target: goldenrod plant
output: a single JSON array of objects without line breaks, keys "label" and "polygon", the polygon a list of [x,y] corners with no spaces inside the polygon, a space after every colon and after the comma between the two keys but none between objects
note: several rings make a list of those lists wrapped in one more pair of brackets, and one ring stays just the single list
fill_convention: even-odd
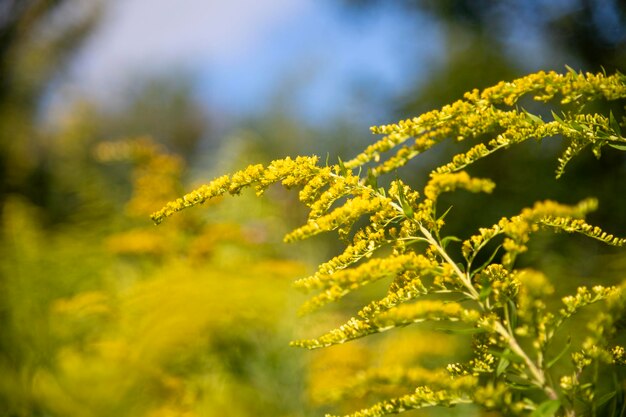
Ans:
[{"label": "goldenrod plant", "polygon": [[[625,121],[599,109],[598,103],[619,104],[626,96],[626,76],[585,73],[539,72],[485,89],[467,92],[461,100],[399,123],[371,128],[382,137],[352,159],[332,164],[315,156],[289,157],[222,176],[165,205],[151,216],[157,224],[179,211],[227,194],[237,195],[246,188],[253,188],[259,196],[274,183],[299,190],[299,200],[310,209],[306,223],[284,236],[289,243],[334,230],[347,243],[343,252],[318,266],[315,274],[296,280],[296,287],[316,294],[305,303],[301,311],[306,314],[338,300],[371,283],[387,280],[386,292],[379,298],[367,302],[345,323],[317,337],[293,341],[291,345],[311,349],[325,348],[416,323],[437,322],[447,331],[471,335],[472,357],[461,357],[439,370],[407,367],[373,369],[345,382],[346,392],[373,390],[380,386],[394,387],[405,392],[348,414],[352,417],[380,416],[429,407],[451,407],[464,404],[513,416],[626,416],[624,369],[626,355],[619,327],[626,310],[626,294],[617,283],[625,277],[612,277],[603,285],[582,286],[554,304],[552,294],[559,279],[521,261],[537,236],[549,231],[583,235],[612,246],[624,247],[626,240],[585,221],[586,215],[596,209],[599,201],[591,197],[572,205],[545,200],[495,221],[466,236],[457,237],[446,232],[446,220],[454,216],[469,216],[462,208],[443,205],[441,194],[465,190],[474,193],[491,193],[496,184],[492,178],[475,178],[469,173],[474,164],[502,151],[515,152],[516,146],[532,139],[562,138],[566,146],[556,165],[556,177],[562,177],[569,162],[587,147],[598,157],[604,146],[626,151]],[[473,141],[473,145],[433,170],[420,190],[398,177],[398,169],[444,141]],[[572,317],[592,311],[584,328],[571,332]],[[545,104],[537,107],[529,98]]]}]

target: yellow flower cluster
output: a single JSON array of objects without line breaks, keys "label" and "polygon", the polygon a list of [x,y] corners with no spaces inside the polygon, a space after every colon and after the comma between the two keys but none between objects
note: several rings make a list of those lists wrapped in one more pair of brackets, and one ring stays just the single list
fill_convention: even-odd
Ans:
[{"label": "yellow flower cluster", "polygon": [[505,130],[486,143],[480,143],[472,147],[466,152],[455,155],[450,162],[435,169],[433,172],[440,174],[458,171],[464,169],[470,165],[499,151],[532,138],[540,139],[556,135],[560,132],[559,128],[561,125],[557,122],[544,122],[539,119],[537,120],[529,119],[529,115],[513,110],[506,112],[499,112],[493,115],[494,121],[489,125],[490,129],[486,129],[482,131],[475,129],[467,132],[463,127],[464,136],[460,138],[469,137],[474,137],[493,129],[492,125],[498,126]]},{"label": "yellow flower cluster", "polygon": [[348,341],[363,337],[371,334],[388,330],[388,328],[378,328],[375,324],[368,320],[361,320],[353,317],[344,324],[315,339],[305,339],[292,341],[290,344],[292,346],[313,349],[321,348],[344,343]]},{"label": "yellow flower cluster", "polygon": [[495,186],[494,182],[488,179],[471,178],[467,172],[462,171],[457,173],[440,173],[431,174],[431,178],[424,190],[424,194],[431,200],[436,200],[441,193],[453,191],[460,188],[475,193],[480,192],[491,193]]},{"label": "yellow flower cluster", "polygon": [[372,301],[361,309],[358,313],[358,316],[365,319],[369,319],[402,303],[416,298],[429,292],[429,290],[424,284],[420,276],[416,271],[408,271],[403,274],[399,275],[396,281],[391,286],[386,296],[379,300]]},{"label": "yellow flower cluster", "polygon": [[583,307],[608,298],[620,292],[618,287],[605,287],[599,285],[592,287],[591,291],[586,287],[579,287],[575,295],[562,298],[562,301],[566,308],[560,310],[560,314],[565,318],[570,317]]},{"label": "yellow flower cluster", "polygon": [[477,253],[492,239],[496,236],[502,233],[501,228],[497,224],[489,228],[479,228],[479,233],[472,236],[468,240],[463,241],[462,248],[462,252],[464,257],[470,265]]},{"label": "yellow flower cluster", "polygon": [[[446,137],[450,135],[453,132],[448,128],[443,129],[434,130],[424,134],[415,139],[414,143],[410,145],[405,145],[398,149],[395,154],[380,164],[372,168],[371,171],[374,176],[379,176],[383,174],[391,172],[405,165],[409,161],[425,151],[429,149]],[[377,158],[374,159],[378,162]]]},{"label": "yellow flower cluster", "polygon": [[556,172],[558,178],[563,175],[566,165],[585,148],[591,146],[593,152],[596,157],[600,158],[601,148],[606,145],[613,146],[622,146],[626,145],[626,138],[622,137],[621,130],[618,126],[612,115],[609,117],[599,114],[575,114],[572,116],[566,115],[562,118],[555,116],[558,131],[561,135],[570,139],[570,143],[566,149],[558,160],[558,166]]},{"label": "yellow flower cluster", "polygon": [[402,121],[397,124],[371,128],[373,133],[386,135],[383,139],[371,145],[351,161],[346,162],[346,167],[355,168],[371,161],[379,162],[381,153],[391,150],[396,146],[405,142],[412,137],[415,137],[414,144],[401,147],[395,154],[386,161],[372,169],[373,175],[379,175],[396,169],[404,165],[410,160],[427,150],[447,137],[454,136],[460,120],[465,120],[469,125],[473,120],[476,126],[481,126],[484,130],[484,124],[480,123],[480,114],[484,114],[487,109],[481,108],[479,112],[475,105],[462,101],[457,101],[451,105],[445,106],[440,110],[434,110],[415,118]]},{"label": "yellow flower cluster", "polygon": [[294,160],[288,157],[284,159],[272,161],[265,169],[262,165],[253,165],[230,176],[222,176],[174,201],[167,203],[165,207],[151,215],[152,220],[158,224],[171,215],[186,208],[201,204],[208,200],[228,193],[232,195],[238,194],[243,189],[254,185],[257,194],[262,194],[265,189],[274,183],[281,182],[286,188],[304,184],[320,170],[317,165],[318,157],[298,157]]},{"label": "yellow flower cluster", "polygon": [[374,392],[385,386],[394,386],[404,388],[408,386],[416,387],[414,386],[426,385],[430,387],[446,388],[450,376],[447,371],[439,369],[434,370],[421,367],[413,367],[409,368],[394,366],[396,367],[373,368],[359,373],[342,386],[327,395],[329,400],[335,402],[343,398],[350,397],[361,397],[370,392]]},{"label": "yellow flower cluster", "polygon": [[[308,219],[315,219],[327,212],[334,203],[339,199],[353,192],[358,191],[358,187],[360,178],[350,172],[346,173],[346,176],[328,176],[324,175],[328,166],[321,175],[314,178],[304,187],[300,194],[300,199],[311,201],[309,205],[311,209]],[[318,183],[323,180],[327,180],[328,189],[318,194],[313,192],[320,190]],[[313,183],[314,187],[308,187]]]},{"label": "yellow flower cluster", "polygon": [[[511,265],[516,255],[526,250],[525,244],[529,239],[531,233],[536,232],[541,224],[559,227],[564,230],[573,231],[567,228],[568,225],[580,225],[576,231],[584,232],[585,228],[581,225],[587,224],[579,219],[597,207],[597,201],[593,199],[587,199],[574,206],[569,206],[550,201],[538,202],[531,208],[526,208],[517,216],[510,218],[502,218],[499,223],[489,228],[480,228],[479,233],[464,241],[462,247],[464,257],[471,263],[478,252],[490,241],[495,237],[502,234],[507,236],[504,242],[503,247],[507,253],[505,257],[505,265]],[[599,236],[603,236],[601,230]]]},{"label": "yellow flower cluster", "polygon": [[528,403],[524,401],[515,401],[513,394],[507,385],[503,383],[489,383],[484,385],[478,386],[472,391],[472,402],[481,405],[490,410],[496,410],[502,413],[508,412],[507,415],[528,415],[523,411],[528,408]]},{"label": "yellow flower cluster", "polygon": [[489,289],[489,295],[496,302],[504,303],[513,298],[518,294],[520,283],[519,279],[512,273],[502,266],[504,265],[494,263],[489,265],[481,271],[476,280],[478,282],[477,286],[478,290]]},{"label": "yellow flower cluster", "polygon": [[349,230],[358,219],[365,214],[375,212],[388,205],[390,199],[379,196],[365,188],[365,192],[359,194],[348,200],[341,206],[335,209],[329,213],[313,220],[309,220],[307,224],[293,231],[285,236],[284,240],[288,242],[305,239],[323,232],[334,230],[340,228],[340,232],[347,234]]},{"label": "yellow flower cluster", "polygon": [[[470,392],[477,387],[478,381],[473,377],[461,377],[449,380],[449,385],[446,389],[434,390],[430,387],[422,386],[416,388],[415,392],[401,397],[383,401],[372,406],[372,407],[344,416],[347,417],[380,417],[391,414],[397,414],[406,411],[428,407],[439,406],[451,407],[458,404],[472,403]],[[330,414],[325,417],[333,417]]]},{"label": "yellow flower cluster", "polygon": [[614,346],[611,350],[611,355],[612,353],[614,363],[622,365],[626,365],[626,350],[624,347],[620,346]]},{"label": "yellow flower cluster", "polygon": [[372,259],[354,268],[342,270],[330,275],[317,274],[297,281],[296,287],[308,290],[319,289],[325,290],[304,304],[302,308],[302,313],[311,311],[322,306],[327,303],[339,299],[353,290],[375,281],[389,277],[394,278],[408,270],[415,271],[422,271],[434,268],[433,263],[423,256],[412,252],[390,257]]},{"label": "yellow flower cluster", "polygon": [[554,322],[554,314],[550,312],[546,311],[547,307],[545,297],[554,293],[554,288],[551,284],[547,276],[540,271],[529,269],[523,269],[516,272],[513,279],[518,283],[519,290],[517,296],[516,304],[517,318],[519,322],[515,332],[517,336],[534,337],[533,344],[537,347],[544,347],[554,334],[554,329],[558,328],[559,324]]},{"label": "yellow flower cluster", "polygon": [[581,103],[600,98],[611,100],[622,98],[626,93],[626,77],[619,73],[610,76],[590,73],[581,74],[571,71],[565,74],[559,74],[553,71],[548,72],[541,71],[522,77],[510,82],[501,82],[492,87],[485,89],[481,94],[477,89],[465,95],[466,99],[475,102],[487,101],[497,105],[501,103],[512,106],[525,94],[535,94],[533,98],[538,101],[550,101],[558,94],[562,95],[561,103],[577,102]]},{"label": "yellow flower cluster", "polygon": [[519,215],[509,218],[503,218],[495,225],[490,228],[480,228],[479,233],[464,241],[462,247],[464,257],[470,262],[485,245],[496,236],[504,234],[506,237],[502,246],[506,252],[503,262],[506,266],[511,266],[517,254],[524,253],[527,249],[526,244],[530,238],[531,234],[539,230],[540,224],[569,232],[578,232],[616,246],[621,246],[626,243],[626,239],[618,238],[604,232],[599,228],[588,225],[582,218],[588,213],[596,209],[598,200],[592,199],[586,199],[574,206],[563,205],[549,200],[535,203],[534,207],[524,209]]},{"label": "yellow flower cluster", "polygon": [[599,227],[590,225],[581,219],[575,219],[567,217],[548,217],[540,220],[541,224],[552,227],[556,229],[568,232],[576,232],[613,246],[622,246],[626,245],[626,238],[617,237],[604,231]]},{"label": "yellow flower cluster", "polygon": [[[548,137],[568,130],[565,124],[557,122],[544,123],[538,118],[515,110],[503,111],[494,106],[502,104],[512,106],[525,94],[535,94],[534,99],[541,101],[549,101],[557,94],[562,94],[562,103],[573,102],[583,102],[599,98],[613,100],[626,97],[623,74],[608,76],[590,74],[580,75],[570,72],[564,75],[553,72],[539,72],[508,82],[502,82],[493,87],[486,89],[481,93],[477,90],[465,94],[464,99],[414,118],[401,121],[397,124],[385,125],[372,128],[373,133],[385,135],[382,139],[366,148],[360,155],[345,163],[346,167],[352,169],[371,161],[379,162],[382,153],[389,151],[412,137],[416,138],[414,144],[401,147],[394,155],[371,170],[375,176],[392,171],[404,165],[410,160],[446,138],[460,140],[477,137],[497,127],[504,129],[503,133],[489,143],[489,148],[477,147],[469,152],[465,157],[459,157],[450,165],[440,169],[443,173],[459,169],[498,150],[533,137],[540,138]],[[599,125],[608,127],[607,122]],[[563,164],[558,169],[562,172]]]},{"label": "yellow flower cluster", "polygon": [[480,317],[480,313],[474,310],[464,308],[460,303],[454,302],[446,302],[435,300],[425,300],[410,304],[403,304],[380,314],[374,317],[375,323],[382,328],[402,326],[427,320],[432,321],[448,320],[449,321],[461,321],[469,323],[475,323]]},{"label": "yellow flower cluster", "polygon": [[375,230],[370,227],[358,230],[355,234],[352,244],[347,246],[343,253],[323,263],[318,267],[318,271],[314,276],[328,275],[345,268],[359,261],[365,257],[370,257],[374,251],[382,246],[386,241],[384,229]]},{"label": "yellow flower cluster", "polygon": [[[315,349],[343,343],[375,333],[387,331],[393,328],[419,322],[444,320],[451,321],[462,321],[468,323],[476,323],[480,318],[480,312],[463,308],[460,303],[435,300],[424,300],[411,304],[400,304],[399,306],[380,309],[375,313],[370,313],[367,318],[352,318],[342,325],[315,339],[299,340],[292,342],[292,346],[305,347],[309,349]],[[361,311],[359,315],[364,317],[365,313]]]}]

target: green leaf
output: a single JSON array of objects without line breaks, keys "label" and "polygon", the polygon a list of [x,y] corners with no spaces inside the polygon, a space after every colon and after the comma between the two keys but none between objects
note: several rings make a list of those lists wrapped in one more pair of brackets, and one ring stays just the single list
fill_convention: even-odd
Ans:
[{"label": "green leaf", "polygon": [[531,417],[553,417],[559,408],[560,408],[561,404],[560,400],[548,400],[542,403],[532,412]]},{"label": "green leaf", "polygon": [[413,209],[408,203],[404,202],[402,204],[402,208],[405,215],[409,218],[413,218],[414,211],[413,210]]},{"label": "green leaf", "polygon": [[482,301],[486,300],[492,291],[492,287],[490,286],[483,286],[480,292],[479,296],[479,300]]},{"label": "green leaf", "polygon": [[501,351],[499,351],[491,349],[488,350],[489,353],[499,358],[504,358],[506,359],[510,362],[518,363],[522,363],[523,359],[518,355],[514,353],[509,349],[508,348]]},{"label": "green leaf", "polygon": [[569,120],[571,121],[568,121],[568,126],[572,129],[580,133],[582,133],[584,129],[584,126],[577,122],[573,120]]},{"label": "green leaf", "polygon": [[596,406],[599,407],[603,405],[614,397],[617,393],[617,391],[613,391],[611,392],[606,393],[596,401]]},{"label": "green leaf", "polygon": [[568,339],[565,347],[552,359],[546,364],[546,368],[548,369],[550,368],[561,359],[561,358],[569,349],[571,345],[571,337],[568,337]]},{"label": "green leaf", "polygon": [[345,167],[344,163],[340,157],[338,157],[338,164],[341,175],[347,175],[348,171],[349,170]]},{"label": "green leaf", "polygon": [[455,236],[445,236],[441,241],[441,245],[445,250],[449,242],[453,241],[455,242],[459,242],[463,241],[459,238]]},{"label": "green leaf", "polygon": [[441,216],[439,216],[438,220],[444,220],[447,215],[451,210],[453,207],[454,206],[450,206]]},{"label": "green leaf", "polygon": [[621,130],[621,128],[618,122],[615,118],[612,112],[613,111],[610,111],[609,116],[609,125],[612,130],[620,137],[622,137]]},{"label": "green leaf", "polygon": [[538,388],[534,385],[526,384],[522,384],[514,382],[509,381],[508,383],[507,381],[508,386],[514,389],[519,390],[534,390]]},{"label": "green leaf", "polygon": [[[616,392],[617,395],[614,396],[610,409],[607,415],[612,416],[618,415],[617,410],[618,404],[623,404],[623,410],[626,409],[626,405],[623,400],[624,395],[623,394],[623,390],[619,389]],[[612,372],[613,387],[620,387],[621,384],[617,376],[617,372]]]},{"label": "green leaf", "polygon": [[608,132],[604,131],[597,131],[596,133],[596,137],[599,139],[616,139],[616,135],[612,135]]},{"label": "green leaf", "polygon": [[369,186],[373,189],[376,190],[378,187],[378,183],[377,178],[373,173],[372,169],[368,167],[367,174],[367,178],[365,184]]},{"label": "green leaf", "polygon": [[414,213],[413,209],[409,203],[407,201],[404,193],[404,189],[401,185],[399,188],[398,186],[398,195],[401,206],[404,213],[408,218],[412,218]]},{"label": "green leaf", "polygon": [[487,260],[479,267],[475,269],[474,270],[471,275],[475,275],[476,273],[481,271],[486,267],[491,264],[493,260],[502,246],[502,243],[495,248],[495,249]]},{"label": "green leaf", "polygon": [[622,151],[626,151],[626,145],[622,145],[608,144],[608,146],[609,146]]},{"label": "green leaf", "polygon": [[551,113],[553,117],[553,119],[561,124],[563,124],[563,119],[558,116],[557,115],[554,111],[551,111]]},{"label": "green leaf", "polygon": [[543,124],[544,122],[540,117],[529,112],[525,110],[523,110],[523,111],[529,119],[535,123],[539,124]]},{"label": "green leaf", "polygon": [[568,71],[570,73],[575,77],[573,78],[577,78],[579,74],[571,67],[567,65],[565,65],[565,67]]},{"label": "green leaf", "polygon": [[510,361],[507,359],[503,357],[501,357],[498,363],[496,370],[496,375],[499,376],[506,371],[506,370],[510,364]]},{"label": "green leaf", "polygon": [[510,298],[507,302],[509,311],[509,315],[510,325],[513,329],[517,327],[518,317],[517,308],[515,304]]}]

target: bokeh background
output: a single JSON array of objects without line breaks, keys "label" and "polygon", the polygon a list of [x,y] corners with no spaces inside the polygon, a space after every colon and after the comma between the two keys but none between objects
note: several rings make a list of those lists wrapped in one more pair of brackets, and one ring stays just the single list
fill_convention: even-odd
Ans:
[{"label": "bokeh background", "polygon": [[[349,158],[373,139],[367,128],[418,114],[457,99],[463,92],[539,70],[626,71],[626,2],[619,0],[543,0],[498,2],[474,0],[208,0],[0,0],[0,416],[311,416],[356,409],[375,400],[360,392],[342,400],[350,377],[368,366],[437,368],[468,355],[468,341],[423,327],[313,353],[287,347],[291,338],[316,335],[341,321],[381,288],[367,290],[313,317],[295,317],[302,296],[289,287],[292,279],[312,272],[315,264],[338,252],[338,244],[330,237],[290,247],[281,243],[282,234],[305,218],[292,193],[273,188],[263,200],[246,195],[190,211],[156,229],[147,217],[162,204],[214,176],[257,162],[301,154]],[[497,157],[475,169],[498,180],[498,190],[489,201],[460,197],[449,202],[463,209],[449,220],[450,231],[462,237],[539,199],[552,198],[571,204],[591,194],[600,198],[601,208],[592,220],[617,234],[626,235],[626,159],[617,151],[607,151],[599,161],[587,154],[575,161],[564,179],[552,182],[560,141],[522,146],[513,156]],[[582,283],[618,282],[626,264],[623,255],[586,241],[544,236],[521,261],[559,277],[557,290],[567,291]],[[427,170],[459,150],[445,144],[440,150],[400,173],[419,187]],[[416,412],[412,415],[482,415],[470,407],[451,410]],[[612,108],[618,117],[624,116],[624,102]]]}]

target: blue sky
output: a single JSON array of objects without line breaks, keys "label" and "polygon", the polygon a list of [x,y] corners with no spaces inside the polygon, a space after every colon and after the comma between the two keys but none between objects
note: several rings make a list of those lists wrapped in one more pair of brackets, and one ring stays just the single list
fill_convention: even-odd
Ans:
[{"label": "blue sky", "polygon": [[[208,107],[235,118],[260,114],[278,101],[284,110],[314,124],[329,122],[339,114],[354,118],[356,123],[374,124],[388,122],[382,103],[411,83],[422,78],[437,59],[442,43],[436,25],[423,18],[419,25],[391,5],[375,13],[351,14],[341,10],[336,1],[312,0],[184,0],[113,0],[108,2],[101,24],[86,44],[75,65],[68,83],[73,91],[85,92],[101,101],[114,101],[123,94],[128,82],[138,76],[145,77],[170,71],[191,74],[195,80],[198,99]],[[420,61],[415,60],[415,49],[422,51]]]}]

